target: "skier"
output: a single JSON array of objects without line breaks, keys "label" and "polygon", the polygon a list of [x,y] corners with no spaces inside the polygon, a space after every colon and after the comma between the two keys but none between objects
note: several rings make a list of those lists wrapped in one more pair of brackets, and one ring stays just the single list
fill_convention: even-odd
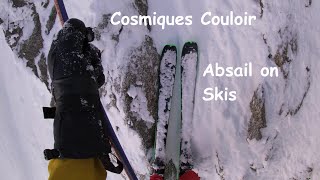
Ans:
[{"label": "skier", "polygon": [[85,24],[80,20],[74,18],[66,21],[63,27],[58,33],[56,38],[52,43],[48,56],[48,69],[52,82],[52,92],[56,106],[53,128],[54,132],[54,150],[45,150],[46,159],[50,160],[48,168],[49,172],[49,180],[105,180],[107,175],[106,170],[115,170],[113,165],[110,161],[109,156],[111,149],[110,145],[106,138],[104,121],[102,119],[102,113],[98,106],[100,99],[98,90],[105,82],[105,77],[103,73],[103,68],[101,64],[101,55],[100,50],[90,43],[94,38],[94,34],[91,28],[85,26]]}]

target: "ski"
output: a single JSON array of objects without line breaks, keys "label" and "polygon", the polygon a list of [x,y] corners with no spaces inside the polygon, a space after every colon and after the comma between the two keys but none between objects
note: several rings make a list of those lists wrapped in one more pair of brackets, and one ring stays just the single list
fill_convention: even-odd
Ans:
[{"label": "ski", "polygon": [[159,85],[158,108],[158,118],[156,126],[155,142],[154,149],[155,147],[154,157],[154,161],[152,165],[153,173],[163,176],[164,175],[165,167],[166,153],[165,155],[166,148],[166,144],[167,134],[169,123],[169,116],[171,108],[171,100],[173,92],[173,88],[175,79],[176,66],[177,60],[177,50],[175,46],[167,45],[163,48],[160,61],[159,76]]},{"label": "ski", "polygon": [[[196,42],[186,42],[183,48],[180,61],[177,61],[177,49],[173,46],[165,46],[162,52],[159,78],[160,80],[159,91],[158,114],[155,145],[155,160],[153,164],[153,175],[149,178],[152,180],[174,179],[185,180],[200,180],[199,176],[193,170],[193,165],[191,149],[191,135],[195,93],[198,61],[198,48]],[[166,137],[177,138],[177,141]],[[180,108],[174,107],[176,106],[180,106]]]},{"label": "ski", "polygon": [[181,135],[180,158],[180,174],[182,174],[189,170],[192,170],[193,166],[193,162],[191,148],[191,144],[192,126],[194,106],[197,74],[198,58],[198,48],[197,43],[193,42],[186,42],[183,47],[181,57],[181,98],[182,96],[181,103]]}]

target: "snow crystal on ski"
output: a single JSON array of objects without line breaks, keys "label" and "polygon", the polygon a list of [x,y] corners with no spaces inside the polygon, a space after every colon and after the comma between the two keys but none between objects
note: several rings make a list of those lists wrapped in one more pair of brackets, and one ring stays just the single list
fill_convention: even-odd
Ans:
[{"label": "snow crystal on ski", "polygon": [[156,163],[153,168],[158,169],[157,165],[164,166],[165,156],[165,146],[166,140],[167,128],[171,106],[171,102],[172,94],[174,83],[175,76],[176,56],[176,51],[171,50],[167,50],[164,53],[161,61],[159,78],[160,82],[159,92],[158,107],[158,120],[157,127],[156,142],[156,146],[155,155]]},{"label": "snow crystal on ski", "polygon": [[182,127],[181,152],[180,159],[181,169],[191,168],[189,167],[185,167],[185,165],[192,165],[191,147],[190,143],[192,131],[192,125],[194,105],[194,96],[196,84],[197,64],[197,52],[193,51],[182,57],[181,63],[182,71],[181,69],[182,87]]}]

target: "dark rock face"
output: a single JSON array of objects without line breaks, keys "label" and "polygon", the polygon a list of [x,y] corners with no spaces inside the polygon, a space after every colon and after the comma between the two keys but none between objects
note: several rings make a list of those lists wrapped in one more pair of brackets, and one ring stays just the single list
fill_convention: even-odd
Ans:
[{"label": "dark rock face", "polygon": [[110,14],[103,14],[102,17],[102,21],[98,24],[97,28],[93,29],[93,30],[95,34],[95,39],[98,41],[102,40],[101,39],[101,31],[103,31],[103,29],[107,28],[109,23],[110,23],[110,20],[112,15]]},{"label": "dark rock face", "polygon": [[47,8],[50,2],[50,0],[46,0],[46,2],[41,2],[41,6],[45,8]]},{"label": "dark rock face", "polygon": [[55,20],[57,15],[56,8],[53,6],[51,10],[51,12],[48,20],[46,24],[46,30],[45,32],[47,35],[51,33],[50,32],[52,29],[55,23]]},{"label": "dark rock face", "polygon": [[256,140],[260,140],[262,137],[262,133],[261,135],[260,129],[267,127],[266,121],[265,108],[265,102],[264,91],[263,86],[260,85],[254,93],[254,94],[250,103],[250,109],[252,114],[249,122],[248,133],[248,139],[251,140],[255,138]]},{"label": "dark rock face", "polygon": [[147,0],[135,0],[134,3],[140,15],[145,15],[143,16],[147,15],[148,9],[148,4]]},{"label": "dark rock face", "polygon": [[[12,49],[16,48],[16,46],[17,46],[20,39],[23,35],[23,30],[22,28],[18,26],[13,23],[10,23],[10,28],[12,29],[9,29],[5,30],[5,36],[7,41],[9,45]],[[11,36],[14,41],[10,43]]]},{"label": "dark rock face", "polygon": [[[40,78],[41,81],[45,83],[49,90],[48,76],[47,73],[46,56],[43,50],[44,44],[44,40],[42,34],[43,30],[39,15],[37,11],[36,6],[33,2],[22,0],[12,0],[8,2],[9,6],[8,12],[15,9],[23,8],[22,11],[26,13],[30,13],[31,17],[25,21],[30,21],[34,24],[31,35],[28,37],[23,37],[27,35],[24,32],[26,31],[24,23],[20,21],[15,21],[11,20],[9,16],[0,17],[0,24],[3,24],[6,39],[9,45],[13,51],[17,54],[19,58],[25,59],[27,67],[30,67],[36,76]],[[47,21],[45,33],[49,34],[54,25],[56,17],[56,12],[52,2],[52,11]],[[49,1],[47,1],[42,3],[42,7],[45,8],[49,7]],[[32,23],[28,23],[28,29]]]},{"label": "dark rock face", "polygon": [[[294,102],[296,103],[291,103],[289,107],[286,107],[285,103],[284,102],[281,106],[281,108],[279,111],[279,115],[282,115],[286,110],[286,112],[285,116],[289,116],[287,115],[293,116],[297,114],[303,106],[305,99],[309,93],[309,92],[311,85],[311,70],[308,66],[304,69],[306,70],[306,75],[304,83],[301,83],[301,84],[299,88],[304,88],[303,93],[300,99],[298,99],[299,101]],[[291,99],[286,99],[289,100]]]},{"label": "dark rock face", "polygon": [[33,31],[31,35],[28,40],[22,42],[20,49],[19,53],[18,51],[18,56],[27,60],[27,66],[31,68],[37,77],[39,77],[35,63],[36,56],[37,57],[40,53],[40,51],[43,47],[43,40],[41,32],[41,25],[39,17],[39,15],[37,12],[34,4],[30,4],[32,12],[33,19],[35,26]]},{"label": "dark rock face", "polygon": [[264,13],[264,10],[265,6],[263,1],[261,0],[253,0],[259,5],[260,9],[260,18],[262,18]]},{"label": "dark rock face", "polygon": [[[137,10],[139,14],[139,15],[146,16],[147,16],[148,12],[148,4],[147,0],[135,0],[134,3],[134,5]],[[149,23],[147,27],[149,31],[151,31],[151,27]]]},{"label": "dark rock face", "polygon": [[122,92],[124,96],[125,100],[125,105],[124,109],[127,115],[127,120],[132,122],[132,128],[137,131],[142,138],[145,147],[149,148],[153,146],[154,134],[149,132],[154,132],[155,125],[151,123],[151,130],[148,126],[146,122],[142,120],[140,116],[131,110],[131,104],[133,100],[127,93],[131,85],[142,88],[146,94],[147,104],[147,109],[153,119],[157,119],[158,80],[159,55],[156,49],[153,44],[153,40],[148,36],[146,36],[145,40],[139,48],[133,50],[131,57],[130,56],[131,61],[128,65],[128,72],[126,73],[124,81],[122,85]]},{"label": "dark rock face", "polygon": [[311,7],[312,3],[312,0],[307,0],[307,4],[306,2],[305,7],[308,7],[306,8]]},{"label": "dark rock face", "polygon": [[273,56],[273,60],[275,63],[281,70],[285,79],[287,79],[290,72],[288,69],[288,67],[292,61],[293,59],[289,57],[289,53],[291,53],[294,55],[296,55],[298,50],[297,35],[297,34],[292,32],[288,27],[286,27],[282,30],[281,28],[278,32],[279,36],[282,39],[282,43],[279,45],[275,55]]},{"label": "dark rock face", "polygon": [[[118,56],[117,61],[129,60],[127,64],[118,66],[117,68],[121,73],[117,74],[114,73],[114,69],[105,68],[106,80],[106,86],[102,87],[100,92],[102,96],[108,96],[110,100],[106,107],[110,109],[111,107],[116,108],[119,112],[123,111],[125,114],[125,120],[128,125],[139,134],[143,142],[143,146],[147,152],[149,148],[153,147],[154,138],[155,124],[152,120],[157,120],[158,78],[159,60],[160,56],[157,52],[157,50],[154,46],[153,39],[146,35],[142,43],[137,47],[125,49],[126,52],[124,56]],[[109,38],[114,41],[114,48],[117,49],[118,44],[121,44],[120,36],[127,30],[124,26],[114,27],[109,27],[111,14],[103,14],[100,22],[96,28],[94,29],[96,38],[99,42],[103,38]],[[138,103],[143,104],[142,111],[146,111],[150,116],[146,119],[136,110],[132,109],[133,104]],[[136,97],[131,97],[129,92],[132,87],[136,88],[143,92],[143,95]],[[121,102],[121,104],[117,104],[117,102]],[[143,98],[142,103],[140,98]]]},{"label": "dark rock face", "polygon": [[[284,90],[285,94],[289,94],[287,93],[293,90],[287,87],[291,86],[290,85],[294,84],[295,88],[303,88],[303,93],[300,97],[302,98],[296,98],[294,99],[289,97],[285,98],[283,103],[281,105],[280,109],[278,113],[279,115],[292,116],[296,115],[299,111],[303,105],[304,100],[308,94],[311,84],[311,66],[306,66],[305,68],[306,72],[303,80],[300,79],[301,83],[295,83],[296,79],[294,76],[295,72],[291,70],[294,68],[296,59],[299,52],[298,35],[298,31],[290,25],[288,25],[283,28],[280,28],[277,32],[276,36],[281,42],[275,46],[276,50],[274,54],[271,52],[272,48],[268,43],[267,39],[264,33],[263,37],[264,43],[267,45],[269,53],[268,58],[275,63],[275,64],[281,71],[283,75],[285,86]],[[289,13],[288,17],[289,23],[293,19],[293,15]]]},{"label": "dark rock face", "polygon": [[12,7],[18,8],[16,7],[22,7],[28,4],[23,0],[11,0],[12,2]]},{"label": "dark rock face", "polygon": [[38,66],[40,70],[40,77],[39,77],[41,81],[45,83],[48,88],[49,86],[48,79],[49,79],[47,70],[46,57],[44,53],[42,53],[40,57],[40,59],[38,63]]}]

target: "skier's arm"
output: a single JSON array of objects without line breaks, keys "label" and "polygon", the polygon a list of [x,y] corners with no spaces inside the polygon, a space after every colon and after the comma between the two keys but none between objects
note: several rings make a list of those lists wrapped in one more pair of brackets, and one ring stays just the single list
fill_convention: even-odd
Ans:
[{"label": "skier's arm", "polygon": [[105,76],[103,72],[103,67],[101,63],[101,53],[99,49],[93,45],[89,43],[89,49],[91,57],[91,64],[93,67],[93,73],[96,79],[98,86],[101,87],[105,82]]}]

